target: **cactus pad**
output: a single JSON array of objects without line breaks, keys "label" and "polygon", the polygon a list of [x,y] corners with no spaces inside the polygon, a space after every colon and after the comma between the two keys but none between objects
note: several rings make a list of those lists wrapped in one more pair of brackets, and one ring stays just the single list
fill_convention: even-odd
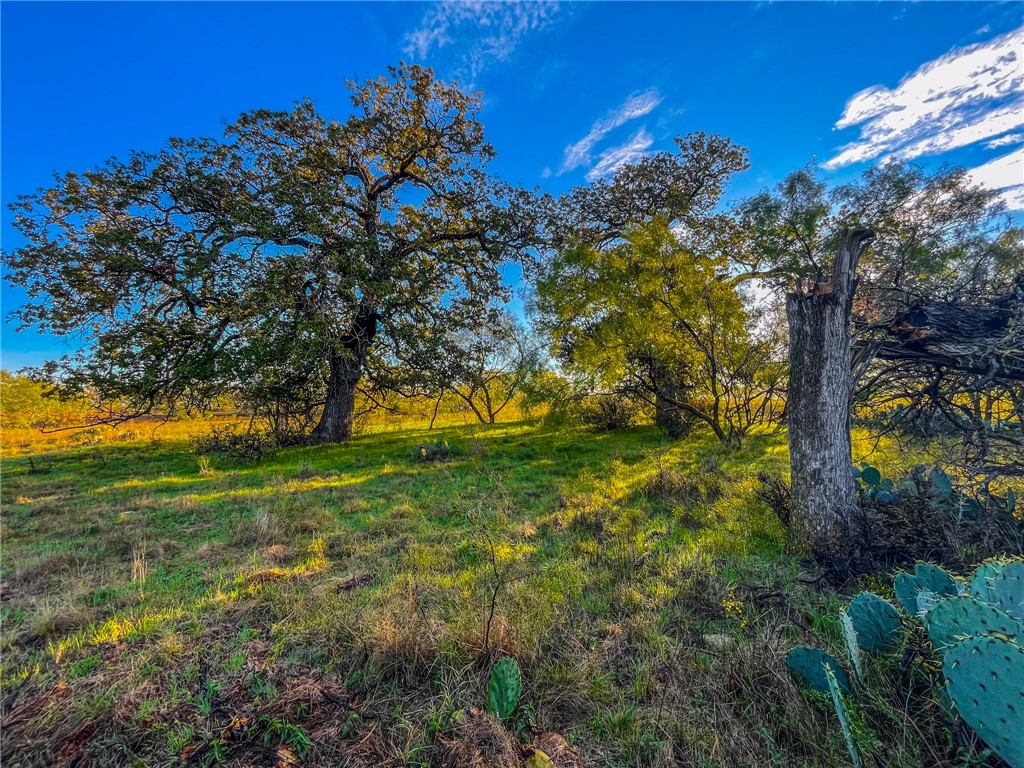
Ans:
[{"label": "cactus pad", "polygon": [[940,468],[936,467],[931,470],[929,474],[929,480],[933,494],[943,497],[948,497],[952,495],[953,490],[951,477],[944,471]]},{"label": "cactus pad", "polygon": [[990,583],[995,605],[1020,621],[1024,621],[1024,560],[1015,560],[1006,564],[998,575],[993,578]]},{"label": "cactus pad", "polygon": [[898,601],[905,611],[912,616],[917,614],[917,595],[920,589],[916,578],[912,573],[902,572],[897,573],[894,579],[894,590]]},{"label": "cactus pad", "polygon": [[1024,768],[1024,655],[1024,650],[1013,643],[996,637],[975,637],[958,643],[945,651],[943,666],[948,692],[960,715],[975,731],[985,743],[1013,768]]},{"label": "cactus pad", "polygon": [[[943,569],[928,563],[921,562],[916,565],[914,573],[900,572],[894,577],[894,591],[901,606],[912,616],[921,614],[931,607],[936,599],[960,595],[966,590],[965,586]],[[921,593],[931,593],[931,599],[919,600]]]},{"label": "cactus pad", "polygon": [[861,768],[862,764],[857,746],[853,736],[845,705],[836,675],[831,665],[827,665],[824,669],[829,691],[848,749],[854,768]]},{"label": "cactus pad", "polygon": [[487,700],[489,709],[502,720],[507,720],[513,713],[518,706],[522,691],[521,673],[518,663],[510,657],[503,657],[494,667],[487,686]]},{"label": "cactus pad", "polygon": [[992,580],[1001,573],[1006,564],[999,560],[992,559],[984,562],[977,567],[972,576],[970,584],[970,592],[974,597],[991,604],[996,604],[996,597],[991,585]]},{"label": "cactus pad", "polygon": [[835,658],[826,652],[816,648],[801,646],[792,649],[787,656],[786,663],[789,670],[799,682],[818,692],[828,694],[830,689],[825,670],[826,663],[832,671],[839,687],[844,693],[849,691],[850,686],[848,677]]},{"label": "cactus pad", "polygon": [[860,477],[867,485],[875,487],[880,486],[882,479],[880,471],[874,467],[866,464],[862,466],[860,473]]},{"label": "cactus pad", "polygon": [[950,597],[962,594],[965,590],[964,585],[942,568],[926,562],[919,562],[915,567],[915,577],[919,587],[919,591],[930,591],[941,597]]},{"label": "cactus pad", "polygon": [[857,638],[856,631],[848,613],[844,611],[840,613],[840,621],[847,653],[854,676],[856,681],[862,682],[864,677],[863,672],[861,650]]},{"label": "cactus pad", "polygon": [[1021,637],[1024,633],[1024,627],[1012,617],[1000,609],[971,597],[963,597],[940,600],[924,619],[924,625],[933,644],[938,649],[953,645],[961,639],[992,634],[997,634],[1013,639]]},{"label": "cactus pad", "polygon": [[870,592],[863,592],[855,597],[848,608],[848,612],[856,633],[859,646],[868,652],[879,652],[892,647],[899,636],[901,625],[900,615],[896,608],[886,600]]}]

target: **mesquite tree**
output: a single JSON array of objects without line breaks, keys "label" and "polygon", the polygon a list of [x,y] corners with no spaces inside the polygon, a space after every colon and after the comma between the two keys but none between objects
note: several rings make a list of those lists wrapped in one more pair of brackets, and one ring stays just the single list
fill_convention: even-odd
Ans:
[{"label": "mesquite tree", "polygon": [[64,394],[90,392],[112,406],[111,418],[203,408],[225,394],[257,411],[309,415],[318,419],[307,440],[331,443],[349,438],[357,393],[377,369],[386,370],[408,354],[423,358],[426,347],[475,319],[493,300],[507,296],[499,268],[505,260],[522,256],[532,240],[531,196],[496,181],[485,172],[493,151],[478,120],[479,97],[437,80],[430,69],[402,64],[363,84],[348,83],[354,109],[344,123],[326,119],[306,100],[288,112],[257,110],[243,115],[227,129],[224,140],[172,140],[158,153],[133,153],[127,161],[112,160],[100,169],[57,177],[55,185],[16,202],[16,225],[28,243],[4,256],[9,280],[28,289],[29,302],[15,313],[23,322],[60,335],[82,334],[82,352],[50,364],[46,373]]},{"label": "mesquite tree", "polygon": [[530,379],[542,366],[541,346],[508,310],[497,308],[482,315],[474,326],[463,328],[451,335],[440,356],[432,365],[429,388],[436,398],[434,414],[430,424],[432,429],[440,405],[447,392],[457,398],[480,422],[493,424]]},{"label": "mesquite tree", "polygon": [[692,423],[704,423],[723,443],[737,443],[754,425],[771,420],[785,366],[776,356],[773,334],[756,330],[757,312],[744,298],[729,270],[728,249],[708,222],[701,231],[675,232],[663,218],[628,230],[616,244],[602,249],[583,247],[569,248],[551,260],[546,275],[538,282],[536,305],[553,336],[560,358],[573,373],[592,377],[597,389],[646,401],[654,410],[657,423],[668,436],[680,437]]},{"label": "mesquite tree", "polygon": [[753,424],[769,419],[783,366],[773,355],[772,339],[754,334],[758,314],[738,288],[743,277],[732,272],[731,257],[739,235],[732,218],[717,211],[730,177],[747,168],[747,151],[722,136],[694,133],[676,139],[677,153],[660,152],[620,169],[612,179],[572,190],[555,203],[549,253],[538,271],[534,308],[538,324],[553,341],[556,353],[568,373],[591,379],[595,389],[617,392],[647,401],[655,411],[657,423],[668,435],[679,437],[693,422],[704,422],[722,442],[736,442]]}]

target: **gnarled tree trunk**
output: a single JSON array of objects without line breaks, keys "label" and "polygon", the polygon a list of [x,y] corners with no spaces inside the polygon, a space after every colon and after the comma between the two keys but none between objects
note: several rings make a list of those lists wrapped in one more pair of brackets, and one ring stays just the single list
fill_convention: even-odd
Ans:
[{"label": "gnarled tree trunk", "polygon": [[870,230],[856,229],[843,233],[830,282],[817,281],[806,291],[800,280],[796,292],[787,296],[786,306],[790,333],[790,376],[788,409],[792,497],[792,525],[795,534],[809,544],[814,555],[820,559],[840,558],[851,553],[859,534],[855,483],[852,473],[851,418],[853,383],[851,370],[852,310],[858,262],[874,237]]},{"label": "gnarled tree trunk", "polygon": [[345,442],[351,438],[355,411],[356,394],[368,353],[377,331],[378,315],[372,307],[363,304],[358,312],[350,332],[341,340],[340,349],[332,349],[329,354],[329,377],[325,404],[318,423],[309,436],[309,442],[316,444]]},{"label": "gnarled tree trunk", "polygon": [[319,421],[309,437],[310,443],[336,443],[345,441],[351,438],[354,418],[356,395],[362,364],[352,357],[336,352],[331,354],[329,363],[330,373],[325,404]]}]

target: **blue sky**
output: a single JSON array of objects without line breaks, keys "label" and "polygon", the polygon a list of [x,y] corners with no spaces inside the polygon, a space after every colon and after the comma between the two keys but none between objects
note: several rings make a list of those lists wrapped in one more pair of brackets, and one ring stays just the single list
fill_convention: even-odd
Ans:
[{"label": "blue sky", "polygon": [[[510,181],[556,193],[605,174],[645,152],[672,148],[672,137],[696,130],[720,133],[751,149],[751,167],[729,190],[734,199],[755,193],[816,158],[837,182],[852,177],[873,163],[897,156],[936,165],[947,161],[974,169],[978,182],[1001,190],[1011,206],[1024,210],[1024,28],[1019,3],[434,3],[3,3],[0,7],[0,152],[3,248],[19,246],[6,205],[18,195],[48,183],[54,171],[83,170],[133,149],[157,149],[168,136],[217,135],[225,123],[249,108],[286,108],[299,98],[310,96],[324,113],[343,118],[350,107],[342,81],[374,76],[401,59],[429,64],[442,76],[484,89],[486,134],[499,153],[492,169]],[[70,348],[63,340],[21,332],[5,321],[2,331],[2,366],[11,370],[57,356]],[[5,283],[1,291],[5,317],[24,297]]]}]

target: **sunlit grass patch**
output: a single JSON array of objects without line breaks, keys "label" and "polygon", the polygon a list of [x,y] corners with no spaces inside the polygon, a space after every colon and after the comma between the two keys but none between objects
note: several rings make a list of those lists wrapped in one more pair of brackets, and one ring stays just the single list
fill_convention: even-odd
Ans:
[{"label": "sunlit grass patch", "polygon": [[[2,686],[43,702],[56,685],[67,685],[75,706],[44,706],[25,722],[46,761],[86,718],[97,725],[91,755],[130,748],[138,764],[171,764],[217,740],[233,718],[293,724],[309,736],[308,765],[333,765],[356,749],[417,766],[458,729],[456,713],[484,708],[486,676],[499,655],[513,655],[523,668],[525,693],[539,727],[565,736],[594,764],[653,765],[672,757],[701,765],[766,754],[780,764],[842,761],[842,740],[808,750],[803,740],[822,729],[817,712],[789,696],[789,682],[779,674],[780,637],[795,639],[800,632],[779,607],[761,601],[759,585],[782,583],[811,629],[832,636],[831,607],[794,585],[798,574],[778,520],[754,496],[758,471],[786,472],[785,433],[752,434],[739,449],[726,449],[702,433],[673,443],[648,426],[611,434],[523,421],[486,427],[452,419],[438,430],[380,422],[346,445],[286,448],[250,465],[212,457],[204,470],[184,440],[50,449],[48,473],[30,475],[23,454],[6,460],[3,500],[5,626]],[[414,462],[414,447],[441,434],[461,451],[446,462]],[[714,741],[708,717],[734,735],[731,746]],[[350,711],[324,700],[320,690],[359,707]]]}]

